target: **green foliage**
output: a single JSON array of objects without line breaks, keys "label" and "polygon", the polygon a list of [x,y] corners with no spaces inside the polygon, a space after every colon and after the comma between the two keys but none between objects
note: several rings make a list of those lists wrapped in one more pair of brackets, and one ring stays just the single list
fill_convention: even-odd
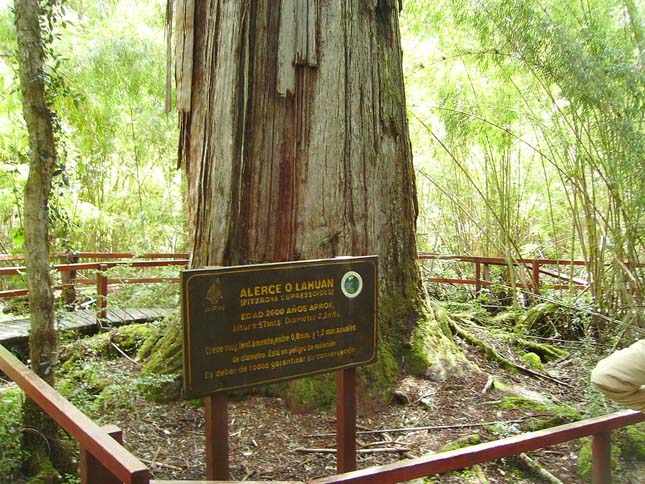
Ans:
[{"label": "green foliage", "polygon": [[61,477],[60,473],[56,469],[48,458],[43,458],[39,463],[39,470],[37,474],[28,481],[28,484],[56,484],[60,481]]},{"label": "green foliage", "polygon": [[[158,283],[156,284],[135,284],[111,285],[108,296],[108,305],[112,308],[140,307],[145,308],[179,308],[179,296],[178,285],[171,283]],[[159,277],[177,277],[177,267],[156,267],[148,269],[140,268],[133,268],[127,265],[107,269],[106,276],[113,280],[132,278]]]},{"label": "green foliage", "polygon": [[[631,463],[642,463],[645,459],[645,424],[641,423],[613,431],[611,437],[611,460],[612,474],[615,478],[626,471]],[[578,455],[578,467],[577,472],[580,477],[590,482],[592,474],[592,442],[590,438],[582,440],[583,442]]]},{"label": "green foliage", "polygon": [[71,213],[97,225],[91,233],[78,232],[77,244],[84,249],[94,247],[147,251],[174,250],[183,243],[184,211],[181,204],[181,179],[172,160],[175,156],[177,140],[175,121],[164,114],[165,49],[159,4],[147,2],[118,2],[114,5],[115,15],[106,17],[102,12],[79,10],[75,23],[76,34],[65,41],[60,47],[77,58],[66,74],[78,89],[80,101],[67,102],[65,106],[70,132],[70,141],[76,152],[71,164],[76,175],[75,183],[78,193],[69,200]]},{"label": "green foliage", "polygon": [[[48,95],[54,109],[59,113],[56,126],[60,165],[56,172],[50,210],[52,250],[62,249],[149,252],[182,250],[185,244],[185,211],[182,205],[182,178],[175,168],[177,133],[176,121],[164,114],[165,46],[163,35],[163,17],[160,3],[143,1],[124,1],[88,5],[75,2],[44,3],[43,22],[48,58]],[[10,9],[0,4],[0,37],[3,47],[0,57],[0,159],[0,168],[8,174],[0,179],[0,252],[22,252],[19,239],[11,237],[11,231],[22,228],[22,187],[26,178],[26,137],[17,88],[13,15]]]},{"label": "green foliage", "polygon": [[[511,2],[501,0],[443,1],[415,0],[405,3],[402,29],[404,38],[406,82],[421,202],[420,246],[428,251],[501,256],[511,259],[520,257],[583,258],[590,262],[587,273],[578,274],[592,281],[593,311],[618,313],[627,324],[638,319],[643,295],[643,274],[636,268],[645,251],[644,236],[645,210],[642,162],[645,151],[645,72],[643,68],[642,3],[596,0],[585,2],[542,0]],[[598,335],[607,324],[595,316],[588,326]],[[527,277],[519,272],[509,279]]]},{"label": "green foliage", "polygon": [[81,484],[81,479],[78,477],[70,474],[66,474],[63,476],[63,480],[61,484]]},{"label": "green foliage", "polygon": [[21,390],[16,387],[2,387],[0,390],[0,482],[14,482],[18,475],[24,456],[24,452],[21,447],[22,417],[22,410],[23,394]]},{"label": "green foliage", "polygon": [[[155,400],[159,400],[159,393],[167,384],[171,383],[176,379],[173,375],[140,374],[134,377],[131,372],[116,367],[103,357],[69,360],[63,367],[64,372],[60,375],[58,389],[65,398],[75,405],[83,412],[99,421],[111,412],[132,410],[136,405],[136,400],[132,395],[141,395]],[[94,343],[89,344],[94,347]]]}]

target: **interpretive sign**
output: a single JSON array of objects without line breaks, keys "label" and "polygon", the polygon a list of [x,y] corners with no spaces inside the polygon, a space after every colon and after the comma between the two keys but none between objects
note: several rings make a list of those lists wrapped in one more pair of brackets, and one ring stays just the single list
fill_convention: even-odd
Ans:
[{"label": "interpretive sign", "polygon": [[189,397],[284,380],[372,363],[376,355],[377,256],[371,256],[205,269],[187,270],[182,273],[184,380],[185,395]]}]

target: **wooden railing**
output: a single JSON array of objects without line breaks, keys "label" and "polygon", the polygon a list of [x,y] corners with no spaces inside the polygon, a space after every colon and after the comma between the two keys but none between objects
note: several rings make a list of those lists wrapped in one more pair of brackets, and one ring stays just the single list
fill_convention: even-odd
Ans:
[{"label": "wooden railing", "polygon": [[[96,297],[97,317],[104,319],[107,315],[109,286],[115,284],[132,284],[173,283],[180,282],[178,277],[117,278],[109,279],[106,273],[108,269],[119,266],[126,266],[132,268],[142,268],[176,266],[186,267],[188,263],[188,254],[182,253],[174,253],[170,254],[160,253],[136,255],[129,253],[112,253],[85,252],[70,254],[55,254],[52,258],[64,259],[65,263],[54,264],[52,268],[60,273],[61,283],[53,286],[54,291],[60,291],[63,306],[73,306],[76,301],[76,289],[80,286],[96,285]],[[0,267],[0,276],[24,275],[26,270],[24,266]],[[0,298],[21,296],[29,294],[27,288],[0,290]],[[19,261],[24,260],[24,256],[16,256],[0,255],[0,261]],[[79,271],[93,271],[94,278],[78,277]],[[100,259],[102,261],[80,262],[81,259]]]},{"label": "wooden railing", "polygon": [[310,481],[309,484],[364,484],[373,483],[384,484],[400,482],[461,469],[553,445],[592,435],[592,484],[611,484],[611,478],[611,430],[645,421],[645,414],[634,411],[624,411],[615,414],[593,418],[560,426],[475,445],[455,450],[421,457]]},{"label": "wooden railing", "polygon": [[102,428],[65,399],[49,385],[23,364],[0,344],[0,370],[15,382],[26,394],[33,401],[73,438],[78,442],[81,450],[80,461],[82,484],[113,484],[123,482],[127,484],[148,484],[150,480],[150,470],[140,461],[119,444],[120,432],[113,427]]},{"label": "wooden railing", "polygon": [[[380,484],[395,483],[461,469],[588,436],[592,436],[592,484],[611,484],[611,431],[623,427],[645,421],[645,414],[633,411],[624,411],[615,414],[603,416],[450,451],[313,480],[307,484]],[[24,392],[80,444],[81,484],[159,484],[186,483],[205,484],[212,481],[150,481],[150,470],[140,461],[121,446],[121,432],[113,426],[100,427],[66,400],[0,344],[0,370],[20,386]]]},{"label": "wooden railing", "polygon": [[[528,259],[524,258],[509,260],[503,258],[436,254],[420,252],[419,259],[423,261],[453,261],[474,264],[474,278],[470,279],[458,278],[432,277],[426,279],[427,282],[436,283],[475,285],[475,292],[479,293],[483,287],[499,284],[511,287],[523,288],[538,294],[544,288],[561,290],[584,289],[590,285],[589,281],[581,277],[576,277],[571,269],[575,267],[588,266],[587,262],[582,260],[548,259],[541,258],[535,259]],[[490,266],[509,266],[509,264],[520,269],[517,274],[520,280],[511,281],[505,280],[492,282],[490,270]],[[564,283],[544,284],[540,275],[545,275]],[[563,272],[562,268],[570,269],[568,273]]]},{"label": "wooden railing", "polygon": [[[428,277],[425,282],[475,286],[475,293],[479,294],[484,287],[498,284],[522,288],[535,293],[545,288],[561,290],[582,289],[588,288],[590,283],[587,279],[574,275],[573,268],[589,265],[583,260],[551,259],[538,258],[534,259],[524,258],[509,260],[503,258],[436,254],[419,252],[419,260],[424,261],[452,261],[473,265],[473,278]],[[54,290],[60,291],[63,304],[69,306],[74,304],[77,286],[96,285],[97,307],[97,315],[104,318],[107,310],[107,298],[110,284],[166,283],[180,281],[175,277],[161,277],[109,279],[105,273],[109,268],[117,266],[127,266],[135,268],[174,266],[187,267],[189,254],[185,253],[154,253],[139,255],[128,253],[81,252],[70,254],[53,254],[52,259],[64,260],[64,263],[53,264],[53,268],[59,272],[61,283],[54,286]],[[492,281],[490,266],[510,266],[518,267],[519,280],[514,281],[500,280]],[[24,275],[26,269],[23,265],[13,267],[0,267],[0,276],[17,275]],[[0,299],[29,294],[26,288],[0,290]],[[0,255],[0,262],[23,261],[25,256]],[[78,277],[79,271],[94,271],[94,278]],[[560,283],[545,284],[542,276],[547,276]],[[95,259],[91,262],[80,262],[82,259]]]},{"label": "wooden railing", "polygon": [[[590,281],[572,274],[571,268],[589,265],[583,260],[547,259],[515,259],[511,261],[503,258],[436,254],[419,252],[419,260],[424,261],[454,261],[474,265],[474,278],[460,278],[430,277],[425,280],[432,283],[441,283],[474,285],[476,292],[487,286],[500,283],[509,286],[523,287],[537,293],[541,288],[560,289],[585,289]],[[51,258],[65,261],[52,266],[61,274],[61,284],[55,285],[54,289],[61,292],[61,297],[66,305],[74,302],[75,288],[80,285],[97,285],[97,297],[104,302],[107,296],[107,285],[116,284],[178,282],[179,278],[166,278],[162,277],[107,279],[104,272],[109,268],[121,265],[127,265],[135,268],[140,267],[187,266],[189,253],[154,253],[139,255],[124,253],[83,252],[70,254],[54,254]],[[521,274],[526,273],[529,277],[520,277],[520,281],[491,281],[490,266],[506,266],[510,264],[522,269]],[[23,265],[13,267],[0,267],[0,275],[24,275],[26,269]],[[0,290],[0,298],[26,295],[29,291],[25,288],[6,290]],[[0,262],[24,261],[24,256],[0,255]],[[95,279],[79,278],[76,273],[85,270],[95,271]],[[541,274],[563,282],[562,284],[544,284],[541,278]],[[92,262],[80,262],[82,259],[96,259]],[[569,268],[569,273],[563,272],[562,268]],[[125,259],[137,259],[132,262]]]}]

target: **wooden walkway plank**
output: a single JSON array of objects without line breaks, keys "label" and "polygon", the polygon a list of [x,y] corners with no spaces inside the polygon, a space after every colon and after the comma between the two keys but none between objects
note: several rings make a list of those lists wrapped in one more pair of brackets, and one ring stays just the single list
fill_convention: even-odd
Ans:
[{"label": "wooden walkway plank", "polygon": [[[61,311],[56,313],[58,328],[63,331],[74,330],[87,333],[100,330],[103,326],[107,328],[130,324],[157,320],[166,317],[173,310],[162,308],[125,308],[123,309],[110,309],[102,326],[98,324],[96,310],[81,310],[70,312]],[[30,327],[30,321],[27,317],[0,322],[0,345],[27,343]]]}]

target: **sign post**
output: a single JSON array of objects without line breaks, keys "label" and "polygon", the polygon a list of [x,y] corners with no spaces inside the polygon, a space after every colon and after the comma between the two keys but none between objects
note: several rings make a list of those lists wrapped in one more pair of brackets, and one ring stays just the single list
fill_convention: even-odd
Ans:
[{"label": "sign post", "polygon": [[337,473],[342,473],[356,470],[356,371],[354,367],[337,371],[337,426],[336,430],[337,452]]},{"label": "sign post", "polygon": [[206,457],[207,479],[224,481],[229,479],[228,444],[228,401],[225,395],[221,394],[214,394],[204,398],[205,410],[206,434]]},{"label": "sign post", "polygon": [[337,372],[337,428],[338,470],[342,472],[355,469],[356,367],[371,363],[376,359],[377,283],[377,256],[371,256],[205,269],[187,270],[182,273],[182,300],[184,372],[184,397],[206,396],[208,479],[223,480],[228,478],[228,429],[226,391],[333,371]]}]

